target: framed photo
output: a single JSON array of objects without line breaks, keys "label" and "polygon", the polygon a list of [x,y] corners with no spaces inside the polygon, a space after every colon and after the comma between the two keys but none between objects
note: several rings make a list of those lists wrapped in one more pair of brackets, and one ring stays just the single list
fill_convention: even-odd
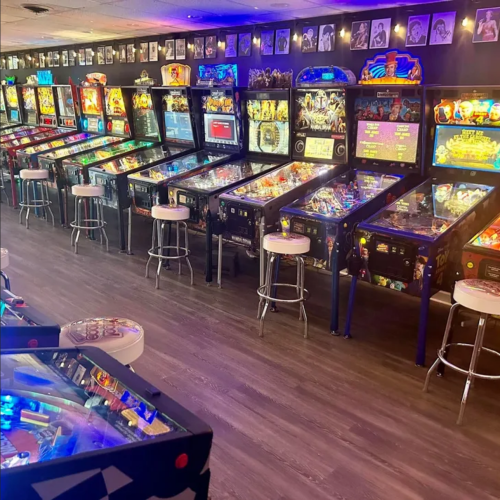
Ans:
[{"label": "framed photo", "polygon": [[113,46],[106,46],[105,49],[105,62],[107,65],[112,64],[113,64],[114,60],[113,51]]},{"label": "framed photo", "polygon": [[158,41],[152,41],[154,42],[149,42],[149,60],[150,62],[154,62],[158,61]]},{"label": "framed photo", "polygon": [[456,12],[445,12],[443,13],[434,13],[432,18],[429,45],[437,45],[452,44],[455,26]]},{"label": "framed photo", "polygon": [[59,56],[59,51],[53,51],[53,63],[54,67],[59,67],[60,63],[59,60],[60,54]]},{"label": "framed photo", "polygon": [[85,58],[85,49],[79,49],[79,65],[81,66],[85,66],[86,63]]},{"label": "framed photo", "polygon": [[5,70],[6,68],[6,63],[5,58],[1,57],[3,58],[0,58],[0,69]]},{"label": "framed photo", "polygon": [[380,19],[372,20],[371,24],[370,45],[370,49],[388,48],[390,39],[391,27],[391,18]]},{"label": "framed photo", "polygon": [[135,48],[134,44],[127,44],[126,49],[126,62],[129,63],[135,63]]},{"label": "framed photo", "polygon": [[47,54],[47,60],[48,66],[49,68],[53,67],[53,53],[52,51],[48,51]]},{"label": "framed photo", "polygon": [[228,58],[233,57],[237,57],[237,34],[228,34],[230,35],[226,35],[225,50],[225,57]]},{"label": "framed photo", "polygon": [[15,70],[19,69],[19,60],[18,55],[14,55],[12,58],[12,69],[16,69]]},{"label": "framed photo", "polygon": [[274,30],[270,30],[268,31],[262,31],[261,34],[261,55],[273,55],[274,53]]},{"label": "framed photo", "polygon": [[75,66],[76,62],[75,57],[76,57],[76,53],[74,50],[70,50],[72,51],[69,51],[68,58],[69,66]]},{"label": "framed photo", "polygon": [[205,49],[204,45],[205,41],[204,37],[195,37],[194,40],[194,59],[204,59]]},{"label": "framed photo", "polygon": [[427,45],[428,34],[429,30],[430,19],[430,15],[422,15],[418,16],[411,16],[408,18],[408,22],[406,42],[406,47],[423,46]]},{"label": "framed photo", "polygon": [[475,23],[473,34],[473,43],[478,43],[497,42],[499,38],[500,20],[500,7],[495,7],[491,8],[477,9]]},{"label": "framed photo", "polygon": [[124,44],[120,44],[119,47],[119,62],[121,63],[125,63],[127,62],[126,45]]},{"label": "framed photo", "polygon": [[25,64],[25,68],[31,68],[32,64],[32,59],[33,61],[33,68],[34,66],[34,58],[31,57],[30,54],[25,54],[24,58]]},{"label": "framed photo", "polygon": [[25,59],[24,55],[20,55],[22,56],[17,56],[18,66],[19,69],[25,69],[26,66]]},{"label": "framed photo", "polygon": [[7,56],[7,69],[12,69],[13,60],[12,56],[8,55],[10,56]]},{"label": "framed photo", "polygon": [[336,27],[335,24],[329,24],[325,25],[322,25],[319,27],[318,52],[331,52],[335,50]]},{"label": "framed photo", "polygon": [[205,40],[205,57],[208,58],[216,58],[217,54],[217,37],[214,35],[210,36],[207,36]]},{"label": "framed photo", "polygon": [[275,54],[290,54],[290,29],[277,29],[276,32],[275,50]]},{"label": "framed photo", "polygon": [[358,21],[352,23],[350,46],[350,50],[364,50],[368,49],[369,38],[370,32],[370,21]]},{"label": "framed photo", "polygon": [[178,60],[185,60],[186,58],[186,40],[184,39],[176,39],[175,42],[175,58]]},{"label": "framed photo", "polygon": [[93,65],[93,49],[91,48],[86,48],[85,51],[85,60],[86,66],[90,66]]},{"label": "framed photo", "polygon": [[61,53],[62,59],[62,65],[63,67],[67,67],[69,64],[69,55],[67,50],[63,50]]},{"label": "framed photo", "polygon": [[149,46],[148,42],[141,42],[140,45],[140,62],[143,63],[148,62],[148,58]]},{"label": "framed photo", "polygon": [[98,46],[97,49],[97,64],[100,65],[104,65],[105,63],[105,47],[103,46]]},{"label": "framed photo", "polygon": [[165,60],[169,61],[171,60],[175,60],[175,42],[172,38],[172,40],[166,40],[165,43]]},{"label": "framed photo", "polygon": [[39,67],[41,68],[45,68],[45,55],[44,53],[40,53],[38,54],[39,62]]},{"label": "framed photo", "polygon": [[304,26],[303,29],[301,48],[303,53],[309,53],[317,51],[318,39],[318,26]]},{"label": "framed photo", "polygon": [[238,55],[241,57],[250,56],[251,54],[251,45],[252,47],[251,40],[251,33],[242,33],[238,35],[239,39],[238,44]]}]

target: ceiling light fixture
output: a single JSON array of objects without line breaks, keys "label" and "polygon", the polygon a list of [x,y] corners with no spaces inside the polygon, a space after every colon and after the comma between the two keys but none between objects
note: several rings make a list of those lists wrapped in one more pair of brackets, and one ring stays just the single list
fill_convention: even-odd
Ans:
[{"label": "ceiling light fixture", "polygon": [[399,23],[395,25],[394,28],[394,32],[397,33],[400,31],[400,25]]},{"label": "ceiling light fixture", "polygon": [[345,37],[345,30],[343,27],[340,32],[340,37],[343,38]]},{"label": "ceiling light fixture", "polygon": [[190,19],[192,18],[192,15],[188,15],[187,18]]},{"label": "ceiling light fixture", "polygon": [[461,24],[462,24],[463,27],[466,27],[467,26],[469,21],[467,17],[463,17],[465,18],[463,19]]}]

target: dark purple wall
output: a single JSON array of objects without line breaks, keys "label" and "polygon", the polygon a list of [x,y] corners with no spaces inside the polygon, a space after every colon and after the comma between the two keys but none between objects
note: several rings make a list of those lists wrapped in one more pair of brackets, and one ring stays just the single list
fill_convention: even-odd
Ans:
[{"label": "dark purple wall", "polygon": [[[188,51],[186,63],[192,67],[192,84],[194,84],[198,65],[231,62],[238,63],[241,86],[246,86],[248,81],[248,70],[252,68],[269,67],[284,70],[293,69],[295,76],[302,68],[312,65],[335,65],[348,67],[358,76],[365,60],[378,52],[374,50],[350,51],[349,38],[352,22],[391,17],[393,26],[398,22],[402,27],[398,34],[391,32],[390,48],[404,50],[407,20],[412,15],[439,12],[457,11],[454,39],[451,45],[416,47],[407,50],[421,58],[424,69],[425,83],[448,85],[483,84],[498,84],[500,80],[500,42],[472,44],[472,35],[476,8],[500,6],[500,0],[455,1],[400,8],[367,11],[351,15],[323,17],[305,20],[239,27],[231,29],[211,30],[197,32],[196,36],[215,34],[224,40],[227,33],[255,32],[256,36],[260,36],[260,30],[289,28],[301,35],[303,26],[335,23],[337,27],[336,50],[330,53],[301,53],[300,43],[291,41],[291,53],[287,55],[260,56],[259,47],[252,45],[252,56],[225,59],[223,50],[219,49],[217,59],[194,60],[192,52]],[[144,68],[161,84],[160,67],[166,62],[119,64],[117,54],[113,65],[99,65],[51,68],[59,83],[67,83],[70,75],[76,83],[90,72],[103,72],[107,74],[109,84],[131,85]],[[186,38],[188,43],[193,43],[194,32],[171,35],[162,35],[110,42],[56,47],[59,52],[64,49],[77,50],[81,48],[92,47],[96,53],[98,45],[112,45],[118,51],[118,44],[135,43],[137,50],[140,42],[159,40],[161,46],[167,38]],[[24,83],[27,75],[34,74],[35,69],[2,71],[2,76],[16,74],[20,83]],[[347,31],[346,37],[342,39],[338,33],[343,25]],[[469,24],[465,29],[461,23],[466,15],[469,19]],[[28,52],[18,52],[19,57]],[[135,55],[138,61],[139,55],[138,49]],[[161,60],[164,53],[159,52]]]}]

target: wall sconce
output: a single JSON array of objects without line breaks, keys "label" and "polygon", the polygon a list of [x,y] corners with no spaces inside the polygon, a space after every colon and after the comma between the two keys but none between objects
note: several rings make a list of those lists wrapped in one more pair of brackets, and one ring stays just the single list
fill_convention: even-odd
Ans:
[{"label": "wall sconce", "polygon": [[92,49],[91,54],[93,57],[95,54],[95,53]]},{"label": "wall sconce", "polygon": [[468,18],[467,17],[463,17],[465,18],[463,19],[461,24],[462,24],[463,27],[467,27],[467,26],[469,22]]},{"label": "wall sconce", "polygon": [[400,25],[399,23],[395,25],[394,28],[394,32],[397,33],[400,31]]},{"label": "wall sconce", "polygon": [[345,37],[345,30],[343,27],[340,32],[340,37],[343,38]]},{"label": "wall sconce", "polygon": [[298,39],[298,36],[296,32],[295,33],[294,31],[293,36],[292,38],[295,43]]},{"label": "wall sconce", "polygon": [[253,40],[254,45],[259,45],[260,41],[261,40],[254,35]]}]

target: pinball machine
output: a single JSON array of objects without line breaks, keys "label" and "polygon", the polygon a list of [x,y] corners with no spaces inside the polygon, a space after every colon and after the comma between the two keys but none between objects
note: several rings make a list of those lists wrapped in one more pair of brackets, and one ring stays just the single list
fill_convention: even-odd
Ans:
[{"label": "pinball machine", "polygon": [[[0,485],[2,499],[18,497],[24,500],[66,498],[84,495],[86,500],[97,500],[108,498],[115,500],[145,500],[155,498],[193,498],[207,500],[210,480],[209,460],[212,442],[212,429],[200,419],[100,349],[87,347],[70,349],[56,348],[1,350],[1,435],[2,439]],[[109,335],[120,332],[102,332]]]},{"label": "pinball machine", "polygon": [[21,105],[21,89],[19,85],[10,85],[2,84],[2,98],[4,101],[5,113],[1,115],[6,117],[2,123],[2,128],[7,128],[16,127],[23,125],[23,119]]},{"label": "pinball machine", "polygon": [[[105,205],[117,210],[120,247],[120,251],[125,251],[126,247],[125,226],[123,212],[131,207],[131,200],[128,189],[128,175],[161,164],[195,150],[196,143],[192,125],[192,116],[190,112],[191,97],[189,88],[184,87],[175,89],[153,88],[146,86],[136,86],[132,87],[122,87],[122,92],[130,94],[132,103],[135,139],[155,140],[154,146],[116,158],[96,166],[89,168],[89,177],[90,183],[103,186],[105,194],[103,200]],[[159,126],[158,112],[160,108],[163,119]],[[130,229],[132,213],[129,209],[128,217]],[[130,254],[130,244],[127,250]]]},{"label": "pinball machine", "polygon": [[426,87],[425,95],[426,107],[430,111],[426,117],[428,139],[426,145],[424,162],[428,165],[430,177],[364,222],[359,224],[355,233],[352,259],[349,265],[352,277],[345,336],[349,337],[354,308],[356,283],[360,280],[421,298],[416,365],[425,365],[427,325],[431,295],[440,290],[451,292],[456,280],[461,275],[462,247],[498,212],[500,184],[500,87]]}]

